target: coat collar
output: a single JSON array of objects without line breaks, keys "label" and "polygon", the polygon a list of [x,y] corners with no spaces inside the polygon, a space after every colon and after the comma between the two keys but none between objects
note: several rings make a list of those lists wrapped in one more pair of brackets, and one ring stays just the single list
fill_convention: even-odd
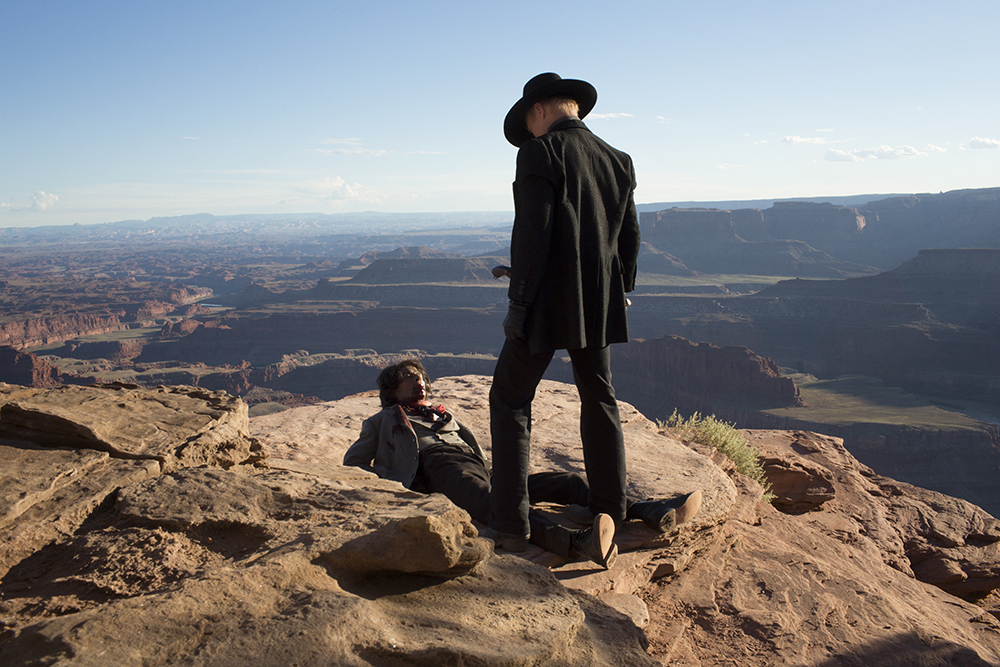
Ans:
[{"label": "coat collar", "polygon": [[401,427],[413,429],[406,414],[401,405],[397,403],[388,408],[395,422]]},{"label": "coat collar", "polygon": [[579,129],[590,130],[580,119],[571,117],[556,122],[548,129],[547,134],[556,131],[568,129]]}]

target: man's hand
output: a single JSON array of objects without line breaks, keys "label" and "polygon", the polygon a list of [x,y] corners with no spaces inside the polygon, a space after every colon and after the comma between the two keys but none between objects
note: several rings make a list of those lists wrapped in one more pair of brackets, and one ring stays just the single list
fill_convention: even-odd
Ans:
[{"label": "man's hand", "polygon": [[508,312],[503,322],[503,327],[506,338],[512,342],[526,342],[525,328],[525,324],[527,308],[526,304],[511,300],[509,304]]},{"label": "man's hand", "polygon": [[492,267],[491,272],[495,279],[499,279],[504,276],[510,279],[511,275],[511,270],[510,266],[500,265]]}]

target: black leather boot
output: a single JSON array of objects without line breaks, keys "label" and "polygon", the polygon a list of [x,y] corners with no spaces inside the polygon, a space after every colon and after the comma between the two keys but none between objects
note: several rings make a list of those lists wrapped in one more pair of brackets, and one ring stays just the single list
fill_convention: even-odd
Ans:
[{"label": "black leather boot", "polygon": [[611,568],[618,554],[618,546],[613,542],[615,531],[614,521],[608,514],[599,514],[594,518],[592,527],[587,529],[574,532],[571,537],[571,551],[577,555],[588,559],[607,569]]},{"label": "black leather boot", "polygon": [[700,490],[670,499],[640,501],[632,504],[627,511],[627,519],[641,520],[656,531],[663,533],[673,530],[676,526],[689,521],[696,515],[702,505],[702,492]]}]

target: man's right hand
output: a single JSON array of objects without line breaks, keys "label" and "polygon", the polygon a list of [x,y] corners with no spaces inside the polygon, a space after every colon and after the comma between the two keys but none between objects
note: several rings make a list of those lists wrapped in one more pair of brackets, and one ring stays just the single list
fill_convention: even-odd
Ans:
[{"label": "man's right hand", "polygon": [[491,268],[491,273],[495,279],[499,279],[505,276],[510,279],[511,275],[511,267],[504,265],[498,265]]},{"label": "man's right hand", "polygon": [[512,342],[526,342],[525,327],[525,323],[527,311],[527,306],[523,303],[511,300],[509,304],[508,312],[503,322],[503,327],[506,338]]}]

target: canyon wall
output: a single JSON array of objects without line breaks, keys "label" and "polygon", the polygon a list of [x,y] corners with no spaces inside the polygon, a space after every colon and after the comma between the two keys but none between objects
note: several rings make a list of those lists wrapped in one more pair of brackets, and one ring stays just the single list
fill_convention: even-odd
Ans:
[{"label": "canyon wall", "polygon": [[124,313],[116,314],[78,314],[37,317],[0,323],[0,345],[7,345],[20,349],[44,346],[56,342],[82,336],[101,334],[127,329],[128,325],[123,320]]}]

